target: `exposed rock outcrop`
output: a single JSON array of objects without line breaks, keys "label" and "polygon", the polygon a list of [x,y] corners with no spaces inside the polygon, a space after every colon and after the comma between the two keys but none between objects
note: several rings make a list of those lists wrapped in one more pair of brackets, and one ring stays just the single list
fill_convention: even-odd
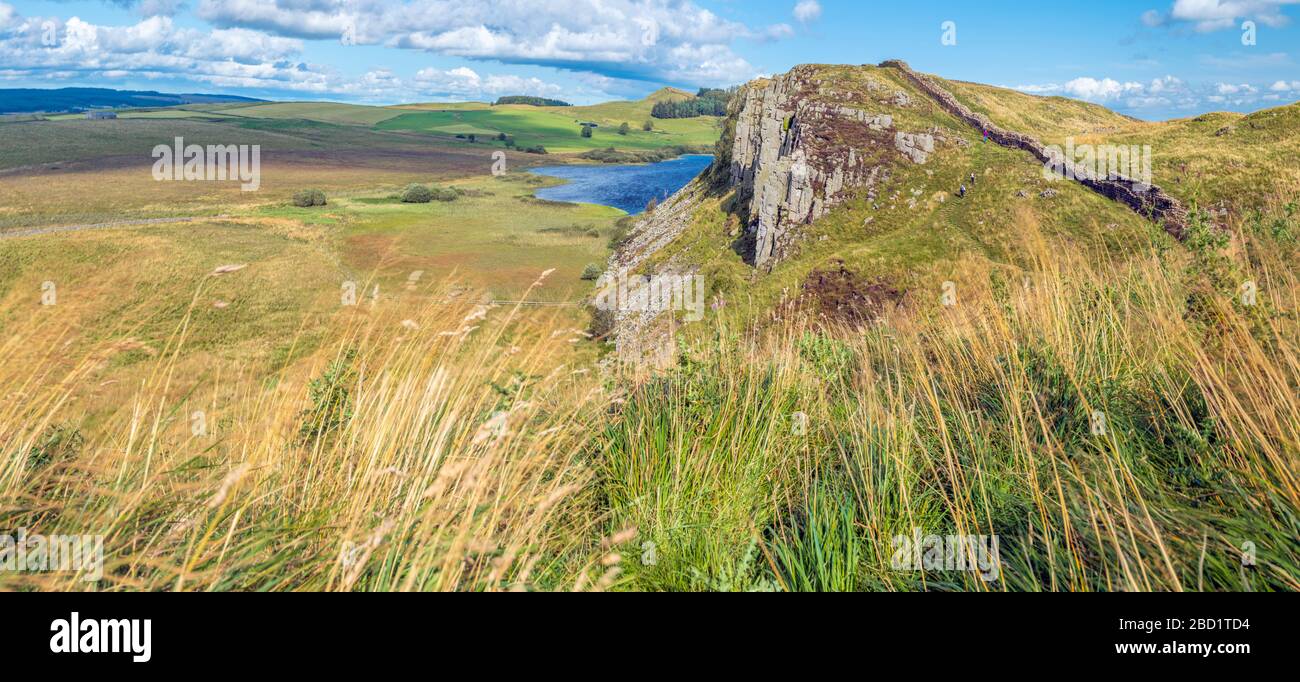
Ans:
[{"label": "exposed rock outcrop", "polygon": [[[935,138],[928,134],[897,131],[892,114],[864,110],[844,103],[828,102],[818,96],[824,87],[811,67],[798,67],[784,75],[748,86],[733,106],[735,133],[731,144],[730,181],[737,191],[738,204],[753,236],[752,264],[760,267],[784,258],[798,234],[798,227],[815,221],[857,190],[872,190],[889,177],[890,167],[901,159],[920,164],[935,152]],[[904,92],[893,101],[912,103]]]},{"label": "exposed rock outcrop", "polygon": [[[707,180],[702,175],[639,219],[632,231],[611,257],[606,270],[597,285],[598,292],[624,288],[629,275],[634,279],[648,261],[690,226],[701,196],[709,190]],[[596,326],[606,332],[615,345],[618,357],[626,361],[643,362],[656,367],[670,361],[673,344],[669,326],[660,323],[672,317],[653,305],[627,305],[625,300],[621,305],[607,306],[595,305]],[[697,272],[694,266],[669,262],[657,264],[653,274],[659,277],[690,276]],[[644,293],[632,291],[633,297],[644,297]]]},{"label": "exposed rock outcrop", "polygon": [[1123,203],[1144,216],[1161,222],[1168,233],[1181,240],[1186,237],[1190,215],[1180,202],[1156,186],[1142,183],[1127,177],[1099,177],[1090,170],[1074,164],[1073,160],[1054,157],[1045,146],[1033,137],[1001,128],[984,116],[974,112],[960,102],[949,92],[927,76],[913,71],[904,61],[889,60],[881,63],[881,67],[895,68],[919,89],[926,93],[948,112],[985,133],[991,141],[1002,146],[1025,150],[1045,164],[1062,164],[1064,175],[1108,198]]}]

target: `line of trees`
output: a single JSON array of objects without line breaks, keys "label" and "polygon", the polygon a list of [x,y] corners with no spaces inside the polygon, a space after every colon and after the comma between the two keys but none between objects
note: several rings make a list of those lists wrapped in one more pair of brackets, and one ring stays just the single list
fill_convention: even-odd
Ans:
[{"label": "line of trees", "polygon": [[728,103],[739,89],[734,87],[725,90],[701,88],[695,97],[687,100],[657,102],[652,109],[652,117],[662,119],[689,118],[701,116],[722,116],[726,115]]},{"label": "line of trees", "polygon": [[571,104],[560,100],[531,96],[503,96],[496,101],[495,105],[519,104],[535,106],[548,106],[565,107],[572,106]]}]

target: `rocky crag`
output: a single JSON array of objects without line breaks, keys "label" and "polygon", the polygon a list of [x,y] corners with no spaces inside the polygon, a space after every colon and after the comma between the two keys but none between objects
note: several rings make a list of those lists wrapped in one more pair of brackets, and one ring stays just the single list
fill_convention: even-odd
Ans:
[{"label": "rocky crag", "polygon": [[[936,147],[936,132],[898,130],[892,113],[864,109],[845,94],[818,80],[812,67],[798,67],[784,75],[749,85],[733,104],[734,132],[730,146],[730,158],[719,158],[737,193],[736,205],[754,239],[751,263],[760,268],[784,258],[799,235],[799,226],[812,223],[850,195],[863,190],[874,200],[877,187],[889,178],[891,166],[900,161],[924,165]],[[912,97],[901,90],[890,93],[894,106],[910,106]],[[874,90],[888,88],[883,83],[867,81]]]},{"label": "rocky crag", "polygon": [[[1027,152],[1037,163],[1060,163],[1066,177],[1157,222],[1179,240],[1187,234],[1189,211],[1160,188],[1123,177],[1100,177],[1066,159],[1054,158],[1047,147],[1031,136],[1004,129],[962,104],[933,78],[917,73],[902,61],[886,61],[879,68],[897,76],[862,71],[852,74],[853,84],[838,81],[831,67],[799,66],[785,74],[747,84],[733,100],[712,169],[637,222],[631,235],[611,258],[607,278],[654,263],[656,273],[691,274],[695,265],[657,255],[690,227],[702,198],[735,193],[727,209],[739,221],[743,234],[734,247],[760,274],[792,255],[800,243],[805,228],[848,199],[864,197],[871,207],[898,202],[898,195],[878,196],[902,170],[930,165],[947,149],[966,146],[971,132],[981,132],[998,145]],[[640,355],[647,339],[660,339],[656,312],[614,312],[612,332],[620,347]]]}]

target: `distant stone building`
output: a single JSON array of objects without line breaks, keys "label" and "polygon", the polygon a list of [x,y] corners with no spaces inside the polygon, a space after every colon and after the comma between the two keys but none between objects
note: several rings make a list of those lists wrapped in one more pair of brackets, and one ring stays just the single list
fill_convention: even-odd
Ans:
[{"label": "distant stone building", "polygon": [[90,120],[100,120],[117,119],[117,113],[110,111],[91,111],[86,113],[86,118]]}]

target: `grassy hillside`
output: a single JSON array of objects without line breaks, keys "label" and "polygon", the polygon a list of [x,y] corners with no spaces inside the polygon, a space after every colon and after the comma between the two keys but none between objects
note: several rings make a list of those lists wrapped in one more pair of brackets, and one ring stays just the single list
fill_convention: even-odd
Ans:
[{"label": "grassy hillside", "polygon": [[1045,144],[1064,145],[1066,138],[1074,138],[1076,145],[1149,145],[1153,155],[1153,182],[1188,204],[1244,211],[1275,198],[1275,188],[1300,188],[1300,169],[1293,161],[1300,156],[1300,103],[1259,111],[1249,115],[1221,112],[1161,122],[1144,122],[1116,114],[1100,106],[1059,97],[1038,97],[1000,88],[943,80],[943,84],[966,105],[1004,127],[1034,135]]},{"label": "grassy hillside", "polygon": [[184,116],[180,118],[122,118],[114,120],[92,121],[81,119],[0,124],[0,170],[49,163],[81,163],[109,157],[132,157],[152,165],[152,149],[159,144],[173,145],[176,137],[183,137],[186,144],[261,145],[263,155],[294,151],[432,147],[428,141],[363,128],[294,119],[232,117],[220,120],[202,120]]},{"label": "grassy hillside", "polygon": [[[619,212],[609,208],[537,201],[531,191],[552,181],[519,172],[500,177],[462,174],[441,184],[462,191],[455,201],[405,205],[395,198],[406,183],[430,178],[411,169],[400,174],[375,171],[358,178],[355,169],[315,169],[295,169],[291,187],[327,187],[329,205],[301,209],[288,205],[288,192],[274,187],[255,204],[243,204],[239,191],[186,199],[212,216],[180,225],[135,226],[0,239],[0,329],[22,333],[38,345],[59,344],[66,353],[52,365],[71,371],[79,354],[108,354],[77,392],[76,420],[88,433],[127,399],[123,392],[149,374],[179,326],[185,326],[185,350],[172,350],[168,361],[197,379],[215,365],[236,364],[260,377],[282,367],[293,354],[311,353],[321,340],[316,328],[339,314],[340,288],[344,281],[357,282],[361,298],[378,285],[381,301],[426,306],[452,281],[468,300],[518,300],[544,270],[552,273],[545,284],[531,288],[538,300],[563,304],[546,310],[577,327],[586,321],[578,303],[592,286],[579,278],[586,265],[604,260]],[[183,191],[184,184],[144,182],[101,171],[101,182],[117,191],[83,192],[83,211],[128,216],[133,206],[161,200],[147,190]],[[43,281],[57,284],[58,304],[52,311],[37,305]],[[37,185],[58,188],[71,186],[62,178],[47,176]],[[49,200],[50,193],[22,192],[23,202]],[[222,265],[245,265],[234,274],[212,275]]]},{"label": "grassy hillside", "polygon": [[[0,124],[0,228],[155,215],[200,215],[193,223],[96,229],[0,240],[0,427],[0,517],[33,533],[103,534],[105,577],[92,586],[73,573],[0,572],[0,590],[923,591],[1300,591],[1300,183],[1294,183],[1293,109],[1146,126],[1086,105],[955,83],[961,97],[1041,137],[1154,140],[1159,180],[1173,162],[1193,164],[1169,190],[1234,204],[1223,236],[1201,228],[1183,245],[1132,211],[1072,183],[1050,183],[1027,154],[987,144],[889,69],[825,66],[817,69],[827,92],[941,139],[926,165],[897,164],[872,198],[853,196],[805,230],[799,249],[767,272],[744,263],[734,193],[711,177],[692,185],[700,203],[686,232],[646,267],[698,268],[707,285],[708,317],[667,339],[664,368],[620,364],[588,326],[586,264],[602,262],[628,225],[616,210],[536,200],[531,190],[551,181],[516,171],[554,157],[509,153],[510,173],[491,174],[493,144],[455,143],[455,134],[503,132],[556,151],[717,137],[719,121],[687,119],[611,141],[613,122],[649,109],[645,101],[569,108],[414,105],[372,124],[369,111],[284,105],[186,107],[231,118]],[[264,144],[263,189],[242,194],[234,184],[153,182],[147,150],[177,133],[194,142]],[[1000,561],[982,573],[894,565],[897,538],[915,533],[998,536]],[[405,205],[397,196],[412,181],[457,189],[455,200]],[[327,206],[293,207],[289,198],[303,188],[323,188]],[[579,139],[575,118],[601,123],[592,141]],[[830,128],[825,143],[843,148],[852,132]],[[343,283],[357,283],[357,306],[341,300]],[[57,303],[42,305],[46,282],[57,286]]]},{"label": "grassy hillside", "polygon": [[13,89],[3,88],[0,92],[0,113],[51,112],[76,111],[91,109],[129,107],[153,107],[197,103],[252,102],[261,100],[237,96],[163,93],[152,91],[135,91],[94,88]]},{"label": "grassy hillside", "polygon": [[[938,296],[942,282],[960,279],[956,264],[972,259],[1013,269],[1025,265],[1015,260],[1019,225],[1027,220],[1041,225],[1050,238],[1104,258],[1166,241],[1163,232],[1130,210],[1075,184],[1044,180],[1041,164],[1025,153],[983,142],[979,132],[956,120],[889,68],[821,66],[816,77],[835,86],[840,97],[857,97],[858,106],[893,115],[899,130],[933,130],[946,141],[925,166],[906,163],[891,166],[889,179],[877,188],[878,199],[872,200],[863,192],[849,198],[816,223],[802,228],[799,251],[769,272],[755,273],[735,246],[742,233],[730,190],[701,189],[702,203],[686,233],[652,258],[651,268],[673,263],[699,267],[709,283],[710,293],[745,307],[755,317],[802,289],[815,274],[844,268],[899,291],[915,291],[918,297]],[[912,103],[902,108],[894,103],[894,92],[906,92]],[[969,195],[959,199],[957,189],[969,184]],[[968,179],[972,173],[978,178],[972,186]]]},{"label": "grassy hillside", "polygon": [[[790,320],[759,335],[729,315],[703,325],[673,367],[653,377],[601,376],[569,321],[508,307],[480,308],[444,285],[387,288],[379,304],[328,312],[279,337],[271,376],[261,364],[189,351],[221,326],[206,320],[252,314],[259,296],[288,306],[315,295],[311,278],[278,292],[275,262],[311,257],[302,247],[228,275],[199,275],[213,264],[243,257],[232,251],[176,259],[196,289],[189,305],[178,294],[160,309],[177,322],[174,334],[147,341],[130,328],[98,338],[76,334],[76,319],[135,277],[109,243],[84,256],[112,266],[95,279],[70,269],[69,307],[30,311],[8,327],[0,376],[5,392],[22,387],[27,399],[0,405],[0,485],[14,521],[43,532],[103,530],[110,552],[101,588],[125,590],[887,590],[1268,591],[1300,589],[1295,458],[1300,451],[1294,252],[1267,235],[1239,261],[1215,253],[1135,252],[1130,263],[1104,262],[1051,244],[1025,221],[1018,255],[1033,276],[1028,287],[977,260],[962,265],[972,282],[952,309],[925,300],[887,313],[881,325],[851,332]],[[914,532],[998,535],[1001,560],[984,573],[893,566],[896,540]],[[1204,276],[1222,267],[1269,284],[1252,310]],[[6,588],[85,589],[75,574],[3,573]],[[70,337],[78,344],[53,354],[48,340]],[[263,236],[229,242],[256,254]],[[27,290],[40,279],[35,268],[21,275]],[[1256,566],[1241,565],[1247,547],[1256,552]],[[195,432],[196,412],[209,430]]]},{"label": "grassy hillside", "polygon": [[[589,106],[559,107],[537,107],[525,105],[494,106],[475,103],[451,105],[432,104],[414,105],[398,108],[410,112],[377,124],[377,129],[417,131],[449,136],[473,134],[483,138],[504,133],[514,138],[519,147],[540,145],[553,152],[578,152],[611,147],[628,150],[645,150],[668,146],[710,147],[720,134],[719,119],[713,117],[667,120],[653,119],[650,114],[653,104],[661,99],[690,97],[689,93],[665,88],[642,100],[613,102]],[[581,138],[581,125],[584,121],[598,124],[591,138]],[[631,127],[628,135],[618,135],[618,129],[625,122]],[[652,121],[654,130],[650,132],[641,130],[646,121]]]},{"label": "grassy hillside", "polygon": [[372,126],[401,113],[389,108],[337,103],[319,102],[284,102],[224,108],[220,110],[223,114],[255,118],[284,119],[299,119],[339,124]]}]

